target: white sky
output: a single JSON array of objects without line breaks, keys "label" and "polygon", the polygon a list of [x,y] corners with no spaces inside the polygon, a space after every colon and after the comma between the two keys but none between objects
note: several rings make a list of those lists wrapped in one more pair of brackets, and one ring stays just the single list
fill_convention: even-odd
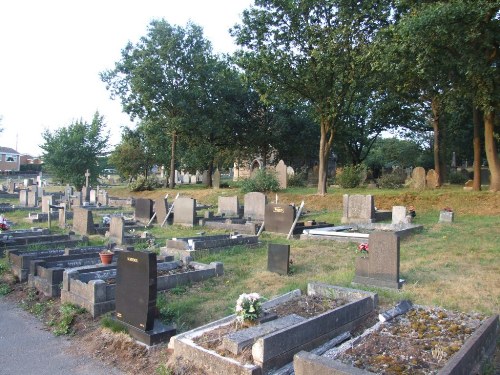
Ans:
[{"label": "white sky", "polygon": [[114,68],[114,63],[120,60],[122,50],[128,41],[135,43],[144,35],[151,20],[163,18],[173,25],[185,26],[189,20],[203,27],[205,37],[211,41],[215,52],[233,52],[236,48],[228,32],[229,28],[240,21],[241,12],[252,4],[253,0],[87,0],[83,1],[67,0],[9,0],[0,2],[0,111],[1,121],[0,146],[17,149],[21,153],[27,153],[36,156],[42,152],[38,146],[43,142],[41,135],[44,129],[54,130],[69,125],[75,120],[91,121],[96,109],[102,115],[111,133],[110,143],[114,145],[120,141],[121,125],[132,125],[127,115],[122,112],[119,100],[111,100],[103,82],[99,79],[99,72]]}]

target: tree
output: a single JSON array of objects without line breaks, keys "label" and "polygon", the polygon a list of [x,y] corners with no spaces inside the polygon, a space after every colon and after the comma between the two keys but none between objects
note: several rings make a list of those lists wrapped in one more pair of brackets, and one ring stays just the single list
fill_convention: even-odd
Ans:
[{"label": "tree", "polygon": [[60,128],[52,132],[47,129],[41,134],[44,142],[40,147],[43,151],[44,166],[59,180],[72,184],[79,190],[85,185],[85,173],[89,169],[90,177],[90,182],[96,182],[102,168],[98,164],[98,158],[105,155],[109,137],[109,131],[105,132],[104,118],[96,112],[90,124],[82,120],[76,121],[66,127]]},{"label": "tree", "polygon": [[304,100],[309,102],[314,109],[316,118],[320,125],[319,170],[318,193],[322,195],[327,192],[327,165],[333,140],[337,132],[341,132],[340,118],[347,110],[352,93],[356,85],[368,76],[369,70],[367,48],[377,30],[387,23],[390,9],[386,1],[376,1],[350,2],[331,0],[292,0],[288,1],[276,0],[256,0],[254,7],[244,11],[242,24],[234,26],[232,33],[238,44],[246,49],[238,53],[238,63],[257,81],[269,82],[271,89],[276,93],[291,100]]}]

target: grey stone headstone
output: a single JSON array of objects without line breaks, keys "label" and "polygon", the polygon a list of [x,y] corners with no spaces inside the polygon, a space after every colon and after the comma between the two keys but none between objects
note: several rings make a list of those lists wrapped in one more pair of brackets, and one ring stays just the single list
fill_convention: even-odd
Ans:
[{"label": "grey stone headstone", "polygon": [[81,197],[83,202],[90,202],[90,187],[83,186],[81,192]]},{"label": "grey stone headstone", "polygon": [[319,168],[316,164],[315,166],[309,169],[307,175],[307,185],[310,186],[317,186],[319,179]]},{"label": "grey stone headstone", "polygon": [[426,178],[426,187],[430,189],[434,189],[438,186],[438,182],[439,178],[437,174],[434,169],[430,169],[427,173]]},{"label": "grey stone headstone", "polygon": [[405,223],[407,222],[406,215],[406,207],[404,206],[393,206],[392,209],[392,224],[398,224]]},{"label": "grey stone headstone", "polygon": [[33,190],[28,192],[28,201],[27,206],[30,207],[37,207],[38,205],[38,193],[37,189],[35,189]]},{"label": "grey stone headstone", "polygon": [[162,224],[164,221],[168,212],[168,203],[166,198],[160,198],[155,200],[155,210],[157,223]]},{"label": "grey stone headstone", "polygon": [[111,218],[109,230],[109,240],[112,242],[116,243],[117,245],[121,245],[125,244],[125,236],[124,229],[125,223],[123,217],[119,216],[111,216]]},{"label": "grey stone headstone", "polygon": [[42,196],[42,212],[44,213],[48,213],[50,212],[50,208],[49,206],[53,204],[53,199],[52,195],[48,195],[46,196]]},{"label": "grey stone headstone", "polygon": [[281,190],[282,189],[286,189],[287,187],[288,180],[287,167],[284,162],[283,160],[280,160],[276,166],[276,170],[277,178],[279,182]]},{"label": "grey stone headstone", "polygon": [[281,275],[287,275],[289,272],[290,250],[290,245],[276,244],[269,244],[268,249],[268,271],[280,274]]},{"label": "grey stone headstone", "polygon": [[202,184],[206,186],[208,186],[208,172],[209,171],[205,170],[202,175]]},{"label": "grey stone headstone", "polygon": [[91,204],[95,205],[97,202],[97,191],[95,189],[91,189],[89,195],[89,200],[90,204]]},{"label": "grey stone headstone", "polygon": [[422,167],[417,167],[413,169],[411,178],[412,180],[412,185],[411,183],[412,188],[422,190],[420,189],[425,189],[426,183],[426,173],[424,168]]},{"label": "grey stone headstone", "polygon": [[279,233],[288,234],[291,228],[296,216],[296,212],[295,207],[285,204],[277,204],[271,203],[266,205],[265,212],[265,228],[266,232],[272,232]]},{"label": "grey stone headstone", "polygon": [[218,199],[218,213],[219,215],[223,215],[227,217],[231,217],[238,216],[239,212],[239,205],[238,196],[226,197],[219,196]]},{"label": "grey stone headstone", "polygon": [[191,182],[191,176],[187,171],[182,177],[184,185],[185,184],[190,184]]},{"label": "grey stone headstone", "polygon": [[220,172],[218,169],[216,169],[213,175],[212,181],[212,185],[214,189],[219,189],[220,187],[220,181],[221,177]]},{"label": "grey stone headstone", "polygon": [[61,204],[63,205],[59,205],[64,208],[62,208],[58,210],[59,214],[58,220],[58,224],[60,228],[65,229],[66,227],[66,206],[65,204]]},{"label": "grey stone headstone", "polygon": [[442,210],[444,211],[440,211],[439,222],[442,223],[452,223],[454,220],[454,212],[450,211],[446,211]]},{"label": "grey stone headstone", "polygon": [[260,221],[264,221],[265,215],[265,209],[267,202],[267,198],[265,194],[258,192],[251,192],[244,195],[244,218],[246,219],[250,218],[251,220]]},{"label": "grey stone headstone", "polygon": [[151,219],[153,215],[153,202],[151,199],[137,198],[135,204],[135,219],[139,222],[144,224],[148,224]]},{"label": "grey stone headstone", "polygon": [[196,223],[196,200],[191,198],[180,197],[176,199],[174,206],[174,224],[189,226],[194,226]]},{"label": "grey stone headstone", "polygon": [[21,189],[19,192],[19,205],[22,207],[27,207],[28,205],[28,190],[24,189]]},{"label": "grey stone headstone", "polygon": [[78,207],[82,206],[83,203],[82,198],[82,193],[80,192],[75,192],[73,197],[71,199],[71,205],[74,207]]},{"label": "grey stone headstone", "polygon": [[95,234],[95,224],[94,226],[92,211],[86,209],[81,207],[75,207],[73,217],[73,229],[77,234],[84,235],[90,235]]},{"label": "grey stone headstone", "polygon": [[343,194],[343,215],[341,219],[341,223],[372,223],[375,219],[375,211],[374,200],[372,195],[351,195]]}]

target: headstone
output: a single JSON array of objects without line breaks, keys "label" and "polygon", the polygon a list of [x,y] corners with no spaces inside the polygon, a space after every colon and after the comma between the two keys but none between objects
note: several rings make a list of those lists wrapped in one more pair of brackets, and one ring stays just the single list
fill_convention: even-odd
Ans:
[{"label": "headstone", "polygon": [[272,232],[279,233],[288,234],[292,226],[296,216],[296,212],[295,207],[285,204],[277,204],[271,203],[266,205],[265,212],[265,228],[266,232]]},{"label": "headstone", "polygon": [[392,224],[398,224],[407,223],[406,212],[406,207],[404,206],[393,206],[392,209]]},{"label": "headstone", "polygon": [[78,207],[82,206],[83,203],[82,198],[82,193],[80,192],[75,192],[70,201],[71,201],[71,206],[74,207]]},{"label": "headstone", "polygon": [[81,193],[82,205],[85,202],[90,202],[90,187],[84,187],[86,186],[82,187]]},{"label": "headstone", "polygon": [[136,198],[135,209],[135,220],[139,222],[144,224],[148,224],[151,219],[153,215],[153,201],[150,199],[138,198],[137,200]]},{"label": "headstone", "polygon": [[208,172],[209,171],[205,170],[202,175],[202,184],[206,186],[208,186]]},{"label": "headstone", "polygon": [[265,215],[265,211],[267,202],[267,198],[265,194],[258,192],[251,192],[244,195],[244,218],[256,221],[264,221]]},{"label": "headstone", "polygon": [[168,203],[166,198],[160,198],[155,200],[155,203],[154,208],[155,206],[156,219],[158,224],[162,224],[164,221],[168,212]]},{"label": "headstone", "polygon": [[73,229],[77,234],[84,235],[90,235],[95,234],[95,224],[94,226],[92,211],[86,209],[81,207],[75,207],[73,211],[74,211],[73,218]]},{"label": "headstone", "polygon": [[417,167],[413,169],[412,174],[412,182],[411,187],[418,190],[425,189],[426,183],[426,176],[425,169],[422,167]]},{"label": "headstone", "polygon": [[65,229],[66,227],[66,205],[64,204],[59,205],[62,207],[62,208],[58,210],[59,214],[58,220],[58,224],[60,228]]},{"label": "headstone", "polygon": [[375,212],[374,199],[372,195],[351,195],[343,194],[343,215],[341,219],[341,223],[369,223],[374,222],[375,218]]},{"label": "headstone", "polygon": [[289,166],[287,166],[287,175],[290,176],[294,176],[295,174],[293,167]]},{"label": "headstone", "polygon": [[445,210],[441,210],[440,213],[439,219],[439,223],[452,223],[454,220],[454,213],[453,211]]},{"label": "headstone", "polygon": [[70,198],[73,194],[73,187],[69,186],[71,185],[66,185],[65,190],[65,200],[68,201],[70,200]]},{"label": "headstone", "polygon": [[95,189],[91,189],[89,195],[89,201],[91,205],[93,205],[97,204],[97,191]]},{"label": "headstone", "polygon": [[28,191],[28,201],[27,206],[30,207],[37,207],[38,205],[38,193],[37,189],[33,189],[33,190]]},{"label": "headstone", "polygon": [[120,252],[118,256],[115,294],[116,312],[116,318],[120,321],[125,324],[129,332],[133,337],[147,345],[153,345],[168,340],[171,336],[175,335],[175,329],[170,326],[163,326],[159,321],[155,321],[157,288],[157,266],[156,255],[153,253],[132,251],[130,252]]},{"label": "headstone", "polygon": [[186,184],[190,184],[191,182],[191,175],[187,172],[183,175],[182,179],[183,177],[183,183]]},{"label": "headstone", "polygon": [[465,184],[463,189],[467,191],[471,191],[473,190],[473,186],[474,184],[473,180],[467,180]]},{"label": "headstone", "polygon": [[203,178],[202,174],[198,171],[196,171],[196,180],[197,184],[199,182],[203,182]]},{"label": "headstone", "polygon": [[115,216],[111,216],[111,218],[109,230],[109,235],[108,237],[110,242],[116,243],[117,245],[121,245],[125,244],[125,234],[124,229],[125,223],[123,217],[121,216],[113,215]]},{"label": "headstone", "polygon": [[53,197],[52,195],[48,195],[46,196],[42,196],[42,212],[44,213],[48,213],[50,212],[50,208],[49,206],[53,204]]},{"label": "headstone", "polygon": [[316,165],[314,166],[308,170],[307,177],[307,185],[310,186],[316,186],[318,185],[319,177],[319,166]]},{"label": "headstone", "polygon": [[280,160],[276,166],[276,172],[279,183],[281,189],[285,189],[287,188],[288,180],[287,166],[285,164],[283,160]]},{"label": "headstone", "polygon": [[402,282],[399,278],[400,262],[400,237],[392,232],[377,231],[370,234],[369,238],[368,257],[360,257],[356,258],[354,282],[366,285],[398,289],[401,287]]},{"label": "headstone", "polygon": [[22,207],[27,207],[28,205],[28,190],[26,189],[21,189],[19,192],[19,205]]},{"label": "headstone", "polygon": [[437,174],[434,169],[430,169],[427,173],[426,178],[426,184],[427,188],[432,189],[434,189],[438,187],[438,182],[439,178]]},{"label": "headstone", "polygon": [[239,214],[239,205],[238,196],[226,197],[219,196],[218,199],[218,213],[219,215],[223,215],[227,217],[231,217],[238,216]]},{"label": "headstone", "polygon": [[175,180],[175,184],[176,183],[182,182],[180,180],[180,174],[178,170],[175,170],[174,172],[175,178],[174,176]]},{"label": "headstone", "polygon": [[11,180],[8,184],[8,192],[12,194],[15,193],[16,189],[16,183],[12,181]]},{"label": "headstone", "polygon": [[190,178],[190,183],[192,184],[196,184],[197,182],[197,177],[196,175],[192,175]]},{"label": "headstone", "polygon": [[268,271],[277,273],[281,275],[287,275],[289,272],[290,250],[290,245],[276,244],[269,244],[268,249]]},{"label": "headstone", "polygon": [[107,192],[108,191],[100,189],[102,190],[99,190],[98,199],[98,203],[99,203],[104,206],[108,206],[109,204],[109,197]]},{"label": "headstone", "polygon": [[220,181],[221,177],[220,172],[217,167],[214,173],[212,179],[212,185],[214,189],[219,189],[220,187]]},{"label": "headstone", "polygon": [[191,198],[180,197],[176,199],[174,207],[174,224],[182,225],[187,226],[194,226],[196,223],[196,200]]}]

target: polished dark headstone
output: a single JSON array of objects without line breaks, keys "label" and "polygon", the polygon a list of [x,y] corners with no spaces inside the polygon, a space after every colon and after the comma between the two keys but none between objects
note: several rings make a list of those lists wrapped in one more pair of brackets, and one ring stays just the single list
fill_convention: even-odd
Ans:
[{"label": "polished dark headstone", "polygon": [[269,244],[268,251],[268,271],[277,273],[283,275],[287,275],[289,271],[290,247],[290,245],[274,244]]},{"label": "polished dark headstone", "polygon": [[140,199],[136,199],[135,206],[135,218],[138,222],[146,224],[148,224],[151,219],[153,215],[153,202],[151,199],[147,199],[139,198]]},{"label": "polished dark headstone", "polygon": [[275,204],[271,203],[266,205],[265,212],[265,231],[270,232],[288,234],[292,226],[295,219],[296,212],[295,207],[285,204]]}]

